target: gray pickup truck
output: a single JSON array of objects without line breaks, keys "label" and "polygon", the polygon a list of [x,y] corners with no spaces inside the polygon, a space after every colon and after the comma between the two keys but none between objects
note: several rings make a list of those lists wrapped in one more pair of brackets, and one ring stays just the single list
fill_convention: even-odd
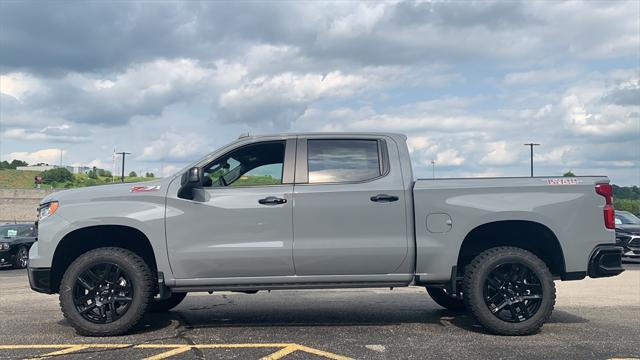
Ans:
[{"label": "gray pickup truck", "polygon": [[29,281],[34,291],[59,294],[62,312],[80,334],[94,336],[123,335],[138,323],[146,311],[167,311],[181,302],[188,292],[238,291],[252,294],[260,290],[416,286],[425,287],[435,302],[448,309],[469,311],[488,331],[508,336],[535,333],[549,317],[555,304],[555,280],[575,280],[621,274],[622,248],[616,246],[612,190],[607,177],[435,179],[414,180],[405,135],[381,133],[307,133],[241,137],[170,177],[146,183],[110,185],[57,192],[42,200],[39,208],[38,237],[29,254]]}]

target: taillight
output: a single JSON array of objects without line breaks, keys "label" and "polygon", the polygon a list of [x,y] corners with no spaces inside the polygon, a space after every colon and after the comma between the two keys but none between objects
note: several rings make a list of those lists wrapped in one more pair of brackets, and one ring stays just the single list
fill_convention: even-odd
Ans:
[{"label": "taillight", "polygon": [[615,229],[615,214],[613,204],[613,190],[611,184],[596,184],[595,189],[596,193],[604,197],[605,199],[605,205],[603,209],[604,215],[604,221],[606,229]]}]

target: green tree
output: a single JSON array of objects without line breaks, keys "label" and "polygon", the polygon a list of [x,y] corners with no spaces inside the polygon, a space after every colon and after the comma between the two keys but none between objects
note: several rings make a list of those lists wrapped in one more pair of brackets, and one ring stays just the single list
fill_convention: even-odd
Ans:
[{"label": "green tree", "polygon": [[56,168],[47,170],[42,173],[43,181],[45,184],[58,183],[72,182],[74,179],[73,175],[70,171],[65,168]]},{"label": "green tree", "polygon": [[623,199],[640,200],[640,188],[637,186],[626,187],[622,187],[617,185],[612,185],[613,189],[614,198]]},{"label": "green tree", "polygon": [[128,176],[131,177],[137,177],[137,175],[135,171],[131,171]]},{"label": "green tree", "polygon": [[636,215],[640,215],[640,200],[620,199],[615,199],[614,197],[614,207],[616,210],[627,211],[632,213]]},{"label": "green tree", "polygon": [[15,159],[10,163],[11,168],[14,169],[15,169],[20,166],[28,166],[28,163],[24,161]]},{"label": "green tree", "polygon": [[566,172],[563,175],[563,177],[575,177],[576,175],[570,170]]},{"label": "green tree", "polygon": [[28,166],[27,162],[21,160],[13,159],[10,163],[5,160],[5,161],[0,162],[0,170],[3,169],[15,169],[20,166]]},{"label": "green tree", "polygon": [[149,172],[148,171],[145,175],[145,177],[149,178],[153,178],[155,177],[153,173]]}]

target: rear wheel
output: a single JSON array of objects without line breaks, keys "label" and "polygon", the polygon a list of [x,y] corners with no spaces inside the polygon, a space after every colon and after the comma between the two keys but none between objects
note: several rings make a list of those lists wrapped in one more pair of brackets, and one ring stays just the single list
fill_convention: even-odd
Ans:
[{"label": "rear wheel", "polygon": [[462,299],[460,295],[456,296],[451,295],[447,290],[443,288],[433,287],[426,287],[426,289],[432,299],[439,305],[449,310],[456,311],[464,311],[465,309],[464,301]]},{"label": "rear wheel", "polygon": [[60,287],[60,303],[62,311],[65,317],[79,334],[91,336],[110,336],[124,334],[137,324],[142,317],[153,295],[154,284],[150,269],[143,259],[131,251],[120,248],[109,247],[92,250],[80,256],[69,266],[64,275]]},{"label": "rear wheel", "polygon": [[524,335],[531,334],[539,330],[552,313],[555,302],[555,287],[552,276],[545,263],[532,253],[523,249],[512,247],[495,247],[480,254],[466,267],[463,284],[464,288],[464,300],[466,305],[478,322],[491,332],[502,335]]},{"label": "rear wheel", "polygon": [[188,293],[172,293],[170,297],[166,299],[158,300],[152,300],[149,305],[148,310],[150,312],[157,313],[169,311],[178,305],[183,301],[187,294]]},{"label": "rear wheel", "polygon": [[28,263],[29,251],[27,247],[26,246],[22,246],[17,250],[16,255],[14,261],[13,267],[17,269],[22,269],[27,267]]}]

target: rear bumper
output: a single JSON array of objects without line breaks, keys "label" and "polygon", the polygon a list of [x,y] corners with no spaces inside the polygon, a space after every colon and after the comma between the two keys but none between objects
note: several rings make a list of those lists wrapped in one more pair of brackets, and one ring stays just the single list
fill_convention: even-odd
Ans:
[{"label": "rear bumper", "polygon": [[51,268],[34,268],[28,267],[28,276],[31,289],[37,292],[48,294],[52,294],[51,285]]},{"label": "rear bumper", "polygon": [[588,273],[590,277],[595,278],[616,276],[623,272],[622,263],[623,247],[612,245],[599,245],[594,249],[590,258]]}]

